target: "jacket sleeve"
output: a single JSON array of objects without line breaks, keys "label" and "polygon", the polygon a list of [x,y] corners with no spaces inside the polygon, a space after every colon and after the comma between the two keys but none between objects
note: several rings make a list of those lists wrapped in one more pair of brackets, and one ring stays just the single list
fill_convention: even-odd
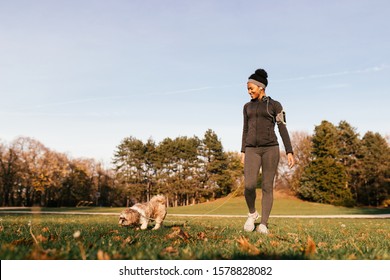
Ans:
[{"label": "jacket sleeve", "polygon": [[287,155],[289,153],[293,153],[292,145],[291,142],[287,128],[286,123],[278,118],[277,119],[277,115],[282,113],[283,109],[282,105],[278,102],[275,102],[275,119],[277,123],[280,136],[281,136]]},{"label": "jacket sleeve", "polygon": [[248,119],[246,109],[246,104],[243,109],[243,126],[242,139],[241,152],[244,153],[245,153],[246,140],[248,131]]}]

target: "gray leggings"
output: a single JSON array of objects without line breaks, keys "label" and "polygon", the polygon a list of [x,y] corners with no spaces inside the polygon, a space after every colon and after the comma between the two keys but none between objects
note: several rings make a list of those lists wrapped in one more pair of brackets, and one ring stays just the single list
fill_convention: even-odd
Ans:
[{"label": "gray leggings", "polygon": [[244,193],[247,205],[250,213],[254,213],[256,210],[255,206],[256,194],[256,188],[258,176],[261,166],[262,168],[262,203],[261,224],[267,225],[268,220],[273,204],[273,185],[280,157],[279,146],[271,146],[269,147],[258,147],[254,148],[248,147],[245,150],[244,175],[245,177],[245,191]]}]

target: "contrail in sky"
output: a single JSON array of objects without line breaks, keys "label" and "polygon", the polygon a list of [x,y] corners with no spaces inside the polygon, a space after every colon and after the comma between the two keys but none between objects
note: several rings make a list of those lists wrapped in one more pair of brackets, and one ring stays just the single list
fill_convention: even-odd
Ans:
[{"label": "contrail in sky", "polygon": [[[82,99],[78,99],[60,102],[56,102],[38,105],[31,107],[36,109],[50,107],[55,106],[59,106],[77,104],[92,102],[97,101],[109,100],[118,99],[133,98],[135,95],[116,95],[118,96],[95,97]],[[229,88],[236,85],[227,85],[223,86],[209,86],[179,90],[170,91],[162,92],[155,92],[143,93],[143,95],[154,96],[166,96],[180,94],[184,94],[194,92],[198,92],[211,89],[218,89]]]},{"label": "contrail in sky", "polygon": [[356,74],[379,72],[389,68],[389,66],[385,64],[382,64],[384,65],[367,68],[366,69],[354,70],[330,73],[320,74],[315,74],[311,75],[292,78],[282,79],[273,81],[277,82],[298,81],[302,80],[313,79],[325,78],[329,77],[342,76]]},{"label": "contrail in sky", "polygon": [[197,92],[212,89],[218,89],[229,88],[237,85],[226,85],[224,86],[208,86],[196,88],[187,89],[179,90],[164,92],[149,93],[148,95],[172,95],[186,93]]},{"label": "contrail in sky", "polygon": [[[370,68],[355,70],[348,70],[340,72],[327,73],[321,74],[316,74],[305,76],[282,79],[274,79],[273,82],[281,82],[298,81],[310,79],[318,79],[339,76],[344,76],[348,75],[368,73],[379,72],[388,69],[390,65],[384,64],[383,65],[371,67]],[[95,97],[80,99],[71,100],[37,105],[30,108],[31,109],[37,109],[50,107],[85,103],[98,101],[118,99],[133,98],[135,95],[116,95],[118,96]],[[201,87],[178,90],[169,91],[163,92],[154,92],[144,93],[144,95],[155,96],[165,96],[205,91],[205,90],[229,88],[243,85],[243,83],[236,83],[238,84],[233,84],[221,86],[205,86]]]}]

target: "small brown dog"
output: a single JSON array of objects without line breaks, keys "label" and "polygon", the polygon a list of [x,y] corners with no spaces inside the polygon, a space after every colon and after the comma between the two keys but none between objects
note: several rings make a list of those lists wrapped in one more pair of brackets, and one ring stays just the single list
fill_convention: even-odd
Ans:
[{"label": "small brown dog", "polygon": [[162,195],[158,195],[152,197],[150,201],[146,203],[138,203],[127,209],[121,212],[119,219],[119,225],[124,226],[134,226],[141,225],[140,229],[144,230],[146,229],[149,221],[153,219],[156,223],[153,230],[159,229],[167,213],[166,208],[166,198]]}]

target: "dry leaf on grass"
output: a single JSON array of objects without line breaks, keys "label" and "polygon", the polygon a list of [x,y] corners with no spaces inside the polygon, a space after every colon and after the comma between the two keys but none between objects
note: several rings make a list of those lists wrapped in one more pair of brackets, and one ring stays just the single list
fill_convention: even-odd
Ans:
[{"label": "dry leaf on grass", "polygon": [[305,256],[310,256],[316,253],[316,245],[312,238],[309,235],[307,241],[307,242],[305,250]]},{"label": "dry leaf on grass", "polygon": [[198,239],[202,240],[207,241],[207,238],[205,233],[203,232],[199,232],[197,235]]},{"label": "dry leaf on grass", "polygon": [[236,239],[236,240],[241,250],[249,254],[250,255],[256,255],[260,254],[260,250],[254,245],[249,242],[248,239],[243,236],[240,237]]},{"label": "dry leaf on grass", "polygon": [[116,236],[118,235],[112,237],[113,242],[114,241],[121,241],[122,239],[122,237],[120,236]]},{"label": "dry leaf on grass", "polygon": [[17,246],[24,245],[30,245],[34,244],[33,240],[32,239],[22,238],[23,239],[13,240],[11,243],[11,245]]},{"label": "dry leaf on grass", "polygon": [[36,236],[36,240],[40,243],[48,241],[48,240],[49,239],[44,236],[40,234],[41,235]]},{"label": "dry leaf on grass", "polygon": [[178,254],[178,250],[171,246],[170,246],[166,248],[161,251],[161,254],[165,255],[164,254],[176,255]]},{"label": "dry leaf on grass", "polygon": [[97,259],[100,260],[110,260],[109,254],[99,249],[98,253],[97,254]]},{"label": "dry leaf on grass", "polygon": [[173,232],[167,235],[166,236],[167,239],[172,239],[178,237],[184,239],[182,240],[187,240],[191,237],[190,236],[187,232],[185,232],[179,227],[173,227]]},{"label": "dry leaf on grass", "polygon": [[125,239],[124,239],[122,244],[125,245],[125,244],[129,244],[133,243],[133,239],[129,236]]},{"label": "dry leaf on grass", "polygon": [[333,249],[332,247],[333,250],[338,250],[344,246],[343,244],[337,244],[333,245]]},{"label": "dry leaf on grass", "polygon": [[50,231],[48,227],[44,227],[43,229],[42,227],[42,231],[43,233],[48,232]]},{"label": "dry leaf on grass", "polygon": [[318,248],[325,248],[329,245],[325,242],[319,242],[317,245]]},{"label": "dry leaf on grass", "polygon": [[56,249],[51,249],[43,250],[40,248],[36,246],[32,251],[29,257],[30,259],[35,260],[51,260],[55,259],[56,251]]}]

